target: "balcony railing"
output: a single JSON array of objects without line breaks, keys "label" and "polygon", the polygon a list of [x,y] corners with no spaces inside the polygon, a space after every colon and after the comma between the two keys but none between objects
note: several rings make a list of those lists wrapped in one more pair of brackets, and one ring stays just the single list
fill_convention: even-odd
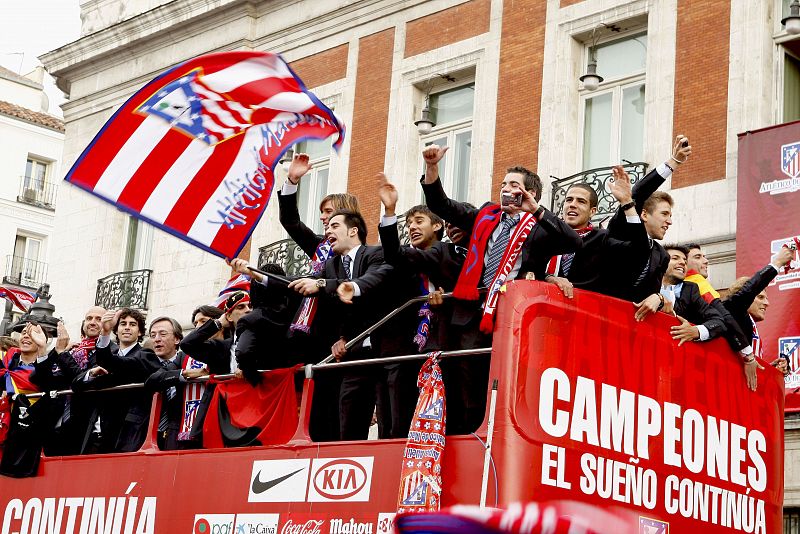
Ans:
[{"label": "balcony railing", "polygon": [[288,276],[302,276],[311,273],[310,260],[300,247],[291,239],[284,239],[259,248],[259,253],[258,266],[263,266],[269,263],[278,264],[285,270]]},{"label": "balcony railing", "polygon": [[105,277],[98,280],[95,304],[109,310],[124,307],[146,310],[147,306],[150,278],[153,270],[144,269],[140,270],[119,272]]},{"label": "balcony railing", "polygon": [[38,179],[22,176],[20,182],[20,190],[17,199],[18,202],[24,203],[51,210],[55,210],[56,197],[57,193],[57,186],[45,180]]},{"label": "balcony railing", "polygon": [[[580,183],[586,184],[594,189],[598,197],[598,211],[591,221],[596,224],[613,215],[618,203],[608,189],[608,183],[612,176],[612,167],[604,167],[584,171],[565,178],[560,178],[553,176],[553,191],[551,205],[551,209],[555,214],[560,214],[568,189],[573,185]],[[635,183],[644,177],[647,171],[648,164],[644,162],[633,163],[625,161],[623,167],[630,177],[631,183]]]},{"label": "balcony railing", "polygon": [[21,256],[8,255],[6,261],[6,267],[3,278],[3,282],[36,289],[47,280],[47,263],[29,259]]}]

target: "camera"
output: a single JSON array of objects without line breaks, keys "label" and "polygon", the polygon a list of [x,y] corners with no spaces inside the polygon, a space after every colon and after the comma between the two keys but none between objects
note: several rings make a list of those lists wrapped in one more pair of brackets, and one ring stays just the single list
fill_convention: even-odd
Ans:
[{"label": "camera", "polygon": [[503,193],[501,196],[501,206],[514,206],[521,207],[523,202],[523,198],[522,193]]}]

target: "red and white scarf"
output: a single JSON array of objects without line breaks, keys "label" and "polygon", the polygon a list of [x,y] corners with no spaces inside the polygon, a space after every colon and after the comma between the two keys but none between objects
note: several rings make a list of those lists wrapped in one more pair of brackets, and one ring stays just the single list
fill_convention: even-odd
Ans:
[{"label": "red and white scarf", "polygon": [[[453,292],[454,297],[465,300],[477,300],[479,296],[478,288],[483,270],[488,241],[501,219],[502,212],[499,204],[491,204],[480,210],[476,218],[471,235],[466,259]],[[490,334],[493,329],[493,314],[497,304],[500,290],[514,266],[522,250],[523,245],[536,223],[535,217],[530,213],[523,213],[519,222],[513,229],[507,246],[496,273],[489,286],[487,296],[483,306],[483,315],[480,325],[481,333]]]},{"label": "red and white scarf", "polygon": [[445,444],[446,410],[444,385],[439,364],[440,352],[431,352],[418,374],[417,385],[420,391],[405,450],[402,461],[400,486],[398,496],[398,513],[409,512],[427,512],[439,510],[442,487],[441,465]]},{"label": "red and white scarf", "polygon": [[[563,254],[554,256],[550,259],[546,268],[546,273],[555,276],[559,276]],[[594,229],[590,222],[585,228],[579,229],[574,231],[582,238],[590,234]]]},{"label": "red and white scarf", "polygon": [[82,338],[78,345],[71,351],[71,356],[82,370],[87,369],[89,354],[95,350],[97,339],[96,337],[92,338]]},{"label": "red and white scarf", "polygon": [[[203,382],[190,382],[185,385],[183,397],[183,412],[181,422],[181,426],[177,440],[182,441],[190,439],[190,433],[196,417],[197,411],[207,384]],[[205,367],[203,363],[198,361],[187,355],[184,359],[182,369],[201,369]]]},{"label": "red and white scarf", "polygon": [[762,341],[759,334],[756,322],[750,314],[749,316],[753,326],[753,337],[752,341],[753,355],[763,359],[763,352]]},{"label": "red and white scarf", "polygon": [[[305,297],[302,301],[297,313],[292,323],[289,328],[291,332],[298,330],[306,333],[310,333],[310,327],[313,321],[317,309],[318,301],[316,297]],[[314,276],[319,275],[323,270],[325,261],[330,258],[333,254],[330,242],[326,239],[320,243],[311,259],[311,274]]]}]

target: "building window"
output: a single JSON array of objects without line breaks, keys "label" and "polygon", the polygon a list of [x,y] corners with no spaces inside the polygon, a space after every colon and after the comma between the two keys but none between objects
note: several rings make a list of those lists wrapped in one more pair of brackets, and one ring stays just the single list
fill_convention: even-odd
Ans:
[{"label": "building window", "polygon": [[[451,147],[439,164],[440,177],[444,189],[450,198],[461,201],[467,201],[469,183],[475,86],[473,81],[468,84],[431,93],[429,97],[429,106],[431,118],[436,125],[428,135],[421,137],[422,146],[436,145]],[[422,172],[424,172],[424,162],[421,161]]]},{"label": "building window", "polygon": [[324,140],[308,140],[297,144],[296,153],[307,153],[312,166],[311,171],[301,179],[298,189],[298,205],[301,221],[318,234],[323,234],[323,225],[319,218],[319,206],[322,200],[328,193],[328,184],[330,168],[331,139]]},{"label": "building window", "polygon": [[783,79],[783,99],[782,122],[788,122],[800,120],[800,58],[800,44],[793,41],[788,41],[782,46],[784,60]]},{"label": "building window", "polygon": [[152,248],[153,236],[153,226],[133,217],[129,217],[128,223],[124,264],[123,271],[131,271],[145,269],[149,267]]},{"label": "building window", "polygon": [[36,287],[43,282],[46,275],[46,264],[40,261],[43,247],[41,238],[18,234],[15,239],[14,252],[8,263],[8,271],[7,276],[11,282],[20,285],[31,287]]},{"label": "building window", "polygon": [[49,165],[42,161],[30,158],[27,158],[24,180],[24,190],[33,190],[37,192],[43,191],[47,178]]},{"label": "building window", "polygon": [[586,169],[615,165],[624,159],[633,162],[642,161],[644,154],[645,71],[647,47],[647,34],[639,34],[597,45],[593,50],[586,49],[586,64],[592,51],[596,56],[598,73],[605,79],[598,90],[591,92],[583,90],[581,94],[583,134],[582,167]]}]

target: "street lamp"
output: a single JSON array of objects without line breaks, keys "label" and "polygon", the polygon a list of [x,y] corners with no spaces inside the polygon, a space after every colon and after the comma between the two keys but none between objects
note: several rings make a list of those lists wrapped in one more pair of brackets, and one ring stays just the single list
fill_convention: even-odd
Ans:
[{"label": "street lamp", "polygon": [[589,50],[589,62],[587,66],[587,72],[579,78],[586,90],[590,91],[594,91],[597,89],[604,79],[597,72],[597,59],[596,55],[597,35],[597,28],[593,28],[590,38],[591,44]]},{"label": "street lamp", "polygon": [[51,297],[49,290],[49,284],[45,283],[37,291],[37,300],[32,304],[27,312],[21,316],[19,320],[10,327],[10,331],[21,332],[28,323],[35,323],[41,326],[45,334],[49,337],[56,337],[59,319],[53,316],[56,307],[48,301]]},{"label": "street lamp", "polygon": [[421,135],[426,135],[430,133],[436,124],[430,117],[429,100],[429,94],[426,94],[425,100],[425,104],[421,112],[421,118],[413,123],[417,128],[418,133]]},{"label": "street lamp", "polygon": [[789,7],[790,11],[789,15],[781,20],[781,22],[786,29],[787,33],[794,35],[800,34],[800,0],[793,0]]}]

